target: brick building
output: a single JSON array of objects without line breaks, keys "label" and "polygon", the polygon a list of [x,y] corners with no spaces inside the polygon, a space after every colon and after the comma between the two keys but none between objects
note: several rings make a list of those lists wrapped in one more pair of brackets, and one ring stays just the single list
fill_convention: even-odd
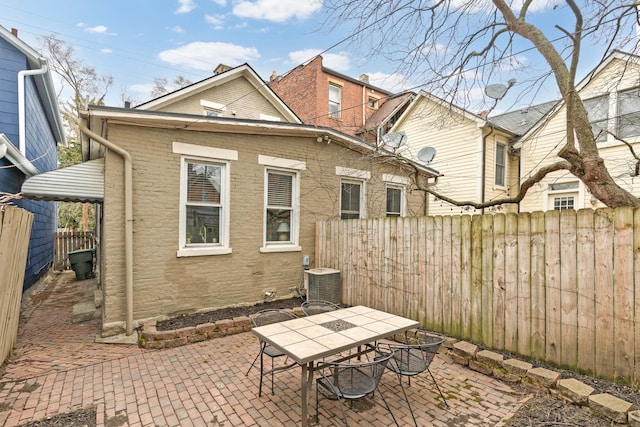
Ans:
[{"label": "brick building", "polygon": [[283,76],[279,76],[274,72],[271,77],[269,85],[274,91],[296,114],[305,124],[330,127],[350,135],[362,137],[372,142],[376,142],[376,129],[381,120],[372,121],[372,117],[393,94],[387,91],[369,84],[368,77],[365,73],[357,80],[322,66],[322,56],[318,56],[306,64],[300,65]]}]

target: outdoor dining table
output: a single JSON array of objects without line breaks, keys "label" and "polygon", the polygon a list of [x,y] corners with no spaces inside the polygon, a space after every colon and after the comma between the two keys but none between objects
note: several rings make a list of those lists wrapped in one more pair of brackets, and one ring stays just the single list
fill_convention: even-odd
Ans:
[{"label": "outdoor dining table", "polygon": [[314,375],[314,361],[336,355],[340,353],[419,326],[416,321],[364,306],[351,307],[263,326],[253,328],[252,332],[262,340],[277,348],[301,366],[301,426],[308,426],[308,402]]}]

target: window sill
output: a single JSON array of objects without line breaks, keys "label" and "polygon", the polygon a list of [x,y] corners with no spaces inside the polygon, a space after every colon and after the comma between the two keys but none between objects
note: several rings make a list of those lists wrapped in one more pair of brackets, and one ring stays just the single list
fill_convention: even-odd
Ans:
[{"label": "window sill", "polygon": [[263,253],[269,253],[290,252],[301,252],[302,248],[300,246],[294,245],[285,245],[277,246],[273,245],[275,246],[264,246],[260,248],[260,252]]},{"label": "window sill", "polygon": [[207,256],[214,255],[224,255],[232,253],[232,249],[227,247],[215,247],[211,248],[184,248],[177,251],[177,257]]}]

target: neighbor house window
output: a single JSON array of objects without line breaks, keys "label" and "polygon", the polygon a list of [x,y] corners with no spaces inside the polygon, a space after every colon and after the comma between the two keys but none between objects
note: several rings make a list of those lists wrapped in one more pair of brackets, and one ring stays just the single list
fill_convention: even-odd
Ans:
[{"label": "neighbor house window", "polygon": [[504,187],[506,184],[506,145],[500,143],[496,143],[495,152],[495,185]]},{"label": "neighbor house window", "polygon": [[352,180],[343,180],[341,183],[341,208],[340,213],[341,219],[357,219],[363,217],[362,212],[363,202],[362,204],[363,196],[363,182]]},{"label": "neighbor house window", "polygon": [[367,106],[372,109],[378,109],[379,102],[377,98],[373,97],[369,97],[368,99]]},{"label": "neighbor house window", "polygon": [[640,88],[634,88],[634,89],[618,93],[618,128],[617,135],[621,138],[637,137],[640,136]]},{"label": "neighbor house window", "polygon": [[587,111],[589,120],[592,126],[592,130],[597,142],[603,142],[607,140],[608,119],[609,103],[609,95],[604,95],[598,97],[589,99],[583,102]]},{"label": "neighbor house window", "polygon": [[574,197],[572,196],[565,196],[561,197],[555,197],[554,200],[554,210],[563,210],[574,209]]},{"label": "neighbor house window", "polygon": [[184,247],[189,248],[199,248],[220,246],[224,235],[227,231],[223,222],[225,206],[226,164],[187,158],[183,160],[184,164],[185,183],[186,187],[183,196],[183,206],[185,221],[183,225],[185,238]]},{"label": "neighbor house window", "polygon": [[329,116],[335,118],[341,118],[341,99],[342,87],[336,84],[330,83],[329,86]]},{"label": "neighbor house window", "polygon": [[572,181],[568,182],[564,182],[554,183],[549,185],[549,192],[550,202],[554,210],[560,210],[575,209],[576,207],[575,203],[579,194],[579,183],[576,181]]},{"label": "neighbor house window", "polygon": [[404,216],[404,187],[393,185],[387,185],[386,192],[386,217],[397,217]]}]

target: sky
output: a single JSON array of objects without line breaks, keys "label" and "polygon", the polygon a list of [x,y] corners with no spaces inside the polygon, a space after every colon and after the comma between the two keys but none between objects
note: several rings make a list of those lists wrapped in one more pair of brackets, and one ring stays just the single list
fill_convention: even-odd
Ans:
[{"label": "sky", "polygon": [[[165,78],[170,81],[180,74],[193,82],[209,77],[218,64],[233,66],[247,63],[266,81],[274,70],[281,75],[323,51],[323,63],[326,67],[355,78],[363,74],[369,74],[371,84],[394,92],[420,86],[411,77],[398,73],[397,65],[340,42],[348,38],[352,30],[346,24],[328,30],[326,7],[321,0],[67,0],[62,1],[40,0],[0,1],[0,26],[18,29],[20,38],[38,51],[40,46],[39,38],[54,33],[61,39],[74,46],[78,58],[95,68],[98,74],[113,76],[114,83],[106,100],[107,105],[123,106],[123,94],[135,104],[148,101],[154,78]],[[536,0],[536,13],[544,24],[546,14],[558,15],[552,0]],[[529,65],[525,51],[519,57],[520,63]],[[557,98],[557,93],[549,93],[547,97]]]}]

